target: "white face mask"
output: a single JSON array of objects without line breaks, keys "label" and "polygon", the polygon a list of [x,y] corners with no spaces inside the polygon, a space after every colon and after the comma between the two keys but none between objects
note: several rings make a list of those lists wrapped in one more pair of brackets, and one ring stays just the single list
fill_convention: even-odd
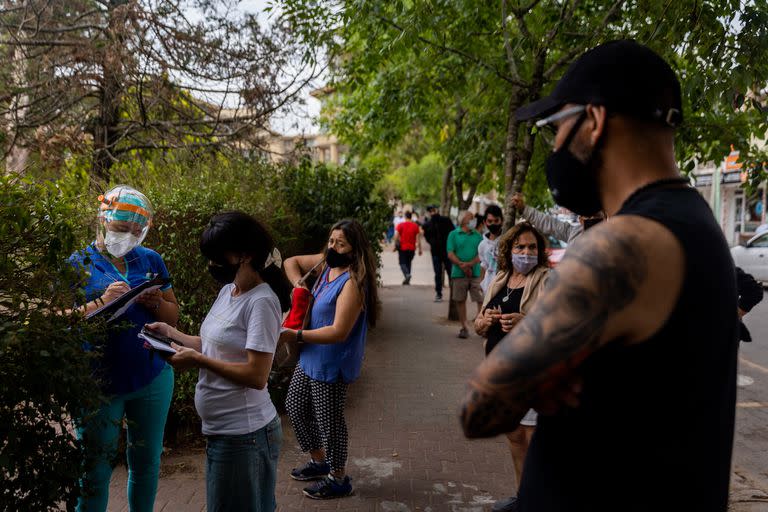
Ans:
[{"label": "white face mask", "polygon": [[475,229],[477,226],[477,219],[474,219],[473,217],[473,219],[469,221],[468,225],[469,229]]},{"label": "white face mask", "polygon": [[140,241],[138,237],[129,232],[119,232],[107,231],[104,241],[104,245],[109,253],[116,258],[120,258],[129,252],[134,248],[139,245]]}]

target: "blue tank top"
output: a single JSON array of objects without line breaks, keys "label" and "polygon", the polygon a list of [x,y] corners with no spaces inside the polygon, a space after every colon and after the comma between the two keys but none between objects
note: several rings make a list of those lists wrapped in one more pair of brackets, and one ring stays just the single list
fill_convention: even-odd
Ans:
[{"label": "blue tank top", "polygon": [[[303,345],[299,361],[300,366],[306,375],[315,380],[330,383],[340,382],[351,383],[358,378],[362,365],[367,331],[366,312],[362,311],[347,339],[342,342],[321,345],[309,343]],[[330,269],[326,268],[319,278],[317,284],[313,290],[314,301],[311,312],[309,330],[332,325],[335,317],[337,299],[343,288],[350,278],[349,272],[345,272],[332,281],[328,280]]]}]

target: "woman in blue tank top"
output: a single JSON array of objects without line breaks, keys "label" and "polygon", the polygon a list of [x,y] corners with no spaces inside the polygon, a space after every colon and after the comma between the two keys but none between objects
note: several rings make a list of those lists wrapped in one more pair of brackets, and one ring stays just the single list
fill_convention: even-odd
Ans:
[{"label": "woman in blue tank top", "polygon": [[314,299],[309,326],[306,330],[285,330],[283,340],[296,341],[302,345],[299,361],[289,387],[286,406],[302,451],[309,452],[311,459],[306,465],[291,471],[291,477],[300,481],[320,480],[304,490],[304,495],[314,499],[329,499],[347,496],[353,492],[350,480],[345,471],[348,448],[347,426],[344,416],[347,385],[357,379],[361,370],[367,327],[375,325],[377,314],[376,259],[361,225],[356,220],[342,220],[332,227],[324,253],[289,258],[285,263],[286,274],[292,282],[297,283],[303,274],[317,267],[322,268],[312,291]]}]

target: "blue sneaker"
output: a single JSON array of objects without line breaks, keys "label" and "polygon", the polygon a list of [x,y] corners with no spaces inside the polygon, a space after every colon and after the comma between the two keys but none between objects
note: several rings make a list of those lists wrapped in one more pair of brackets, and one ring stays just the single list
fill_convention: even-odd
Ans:
[{"label": "blue sneaker", "polygon": [[330,474],[330,466],[325,462],[318,463],[311,461],[301,467],[293,469],[290,475],[293,479],[301,481],[307,481],[320,479],[325,477]]},{"label": "blue sneaker", "polygon": [[304,489],[303,494],[308,497],[314,499],[323,500],[339,498],[350,496],[353,492],[349,476],[345,476],[341,482],[328,477]]}]

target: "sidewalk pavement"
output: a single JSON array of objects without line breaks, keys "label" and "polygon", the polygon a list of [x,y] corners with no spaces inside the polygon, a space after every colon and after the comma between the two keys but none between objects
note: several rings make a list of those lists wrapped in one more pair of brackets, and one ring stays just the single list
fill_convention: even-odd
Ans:
[{"label": "sidewalk pavement", "polygon": [[[511,457],[502,439],[467,441],[462,434],[458,419],[458,408],[468,376],[483,356],[482,339],[474,335],[467,340],[457,339],[456,324],[445,321],[448,303],[434,303],[433,277],[429,251],[414,259],[412,286],[401,286],[402,275],[397,264],[397,254],[387,251],[383,255],[381,299],[383,303],[382,315],[376,328],[369,333],[364,364],[360,379],[349,387],[347,418],[350,436],[348,470],[355,488],[355,495],[340,500],[314,501],[304,497],[300,490],[306,485],[292,480],[288,475],[291,469],[305,462],[287,417],[283,417],[284,441],[280,458],[277,491],[278,511],[372,511],[381,512],[432,511],[479,512],[489,510],[494,500],[513,494],[515,480]],[[155,511],[205,511],[204,453],[164,456]],[[117,467],[113,476],[109,511],[127,511],[125,467]]]},{"label": "sidewalk pavement", "polygon": [[[305,462],[287,417],[282,418],[284,441],[280,457],[277,490],[278,511],[465,512],[487,512],[494,500],[513,494],[515,487],[512,459],[502,438],[469,441],[462,435],[458,420],[458,406],[464,394],[467,378],[483,356],[482,339],[474,335],[466,340],[457,339],[457,324],[446,321],[448,303],[433,303],[431,258],[428,251],[414,259],[412,286],[400,286],[402,279],[395,253],[387,251],[383,255],[381,299],[383,303],[382,314],[377,327],[369,333],[364,364],[360,379],[349,387],[347,418],[350,436],[348,469],[355,489],[354,496],[338,500],[314,501],[302,496],[303,483],[294,481],[288,475],[291,469]],[[205,511],[204,452],[164,455],[155,511]],[[125,467],[115,469],[111,486],[110,511],[127,511]],[[757,510],[744,503],[739,511]]]}]

